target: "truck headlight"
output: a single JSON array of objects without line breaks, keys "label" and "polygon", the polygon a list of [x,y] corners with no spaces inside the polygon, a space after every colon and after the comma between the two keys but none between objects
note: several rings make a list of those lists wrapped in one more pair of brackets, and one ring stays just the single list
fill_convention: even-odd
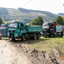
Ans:
[{"label": "truck headlight", "polygon": [[16,33],[15,36],[18,36]]},{"label": "truck headlight", "polygon": [[9,33],[7,33],[7,36],[9,36]]}]

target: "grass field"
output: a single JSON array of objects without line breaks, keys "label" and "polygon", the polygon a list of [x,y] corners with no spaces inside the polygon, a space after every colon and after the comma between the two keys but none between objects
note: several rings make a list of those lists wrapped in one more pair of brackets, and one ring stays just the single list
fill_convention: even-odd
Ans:
[{"label": "grass field", "polygon": [[10,39],[8,37],[4,37],[1,39]]},{"label": "grass field", "polygon": [[[47,38],[41,37],[40,39],[34,40],[30,40],[24,41],[28,43],[29,44],[27,44],[29,48],[34,49],[41,51],[51,52],[51,50],[55,48],[56,49],[62,54],[64,54],[64,35],[63,37],[59,37],[51,38]],[[3,39],[10,39],[7,37],[3,37]],[[22,41],[21,40],[21,42],[22,42]]]},{"label": "grass field", "polygon": [[[36,49],[36,50],[49,52],[53,49],[55,48],[56,49],[61,53],[64,54],[64,36],[62,37],[51,38],[47,38],[41,37],[40,39],[29,41],[29,42],[28,46],[32,49]],[[31,44],[30,45],[30,43],[31,43]]]}]

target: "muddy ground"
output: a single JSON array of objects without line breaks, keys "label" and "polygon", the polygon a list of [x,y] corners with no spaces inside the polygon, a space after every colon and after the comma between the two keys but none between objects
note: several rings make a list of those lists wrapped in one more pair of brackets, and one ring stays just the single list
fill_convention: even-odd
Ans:
[{"label": "muddy ground", "polygon": [[0,41],[0,64],[64,64],[64,62],[60,60],[61,58],[58,51],[55,49],[52,50],[53,54],[49,52],[41,51],[36,50],[34,49],[35,50],[30,49],[27,45],[29,43],[25,41],[25,42],[18,40],[20,41],[16,40],[18,41],[11,41],[7,39],[8,40],[3,40],[5,39],[1,40]]}]

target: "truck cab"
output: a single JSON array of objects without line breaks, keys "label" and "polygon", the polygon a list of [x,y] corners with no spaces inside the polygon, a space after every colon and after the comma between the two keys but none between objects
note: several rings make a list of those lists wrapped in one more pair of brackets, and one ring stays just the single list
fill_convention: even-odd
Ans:
[{"label": "truck cab", "polygon": [[56,24],[53,22],[45,22],[43,25],[43,36],[45,37],[49,36],[50,38],[52,36],[53,37],[56,31]]},{"label": "truck cab", "polygon": [[8,37],[13,39],[18,38],[20,38],[23,33],[25,34],[26,32],[26,25],[24,21],[12,21],[14,22],[10,22],[8,26]]},{"label": "truck cab", "polygon": [[7,34],[8,24],[1,24],[0,27],[0,33],[1,33],[3,37],[7,37]]},{"label": "truck cab", "polygon": [[45,37],[49,36],[50,37],[60,36],[63,37],[63,26],[61,25],[56,25],[56,23],[54,22],[45,22],[43,25],[43,36]]}]

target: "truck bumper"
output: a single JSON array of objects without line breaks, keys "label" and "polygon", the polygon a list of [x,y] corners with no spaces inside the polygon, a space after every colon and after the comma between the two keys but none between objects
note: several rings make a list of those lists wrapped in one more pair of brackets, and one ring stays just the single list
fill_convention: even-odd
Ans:
[{"label": "truck bumper", "polygon": [[49,34],[49,32],[48,34],[45,30],[43,33],[43,36],[48,36]]},{"label": "truck bumper", "polygon": [[9,37],[10,38],[14,38],[14,34],[10,34]]},{"label": "truck bumper", "polygon": [[9,36],[9,38],[19,38],[19,34],[17,33],[10,33]]}]

